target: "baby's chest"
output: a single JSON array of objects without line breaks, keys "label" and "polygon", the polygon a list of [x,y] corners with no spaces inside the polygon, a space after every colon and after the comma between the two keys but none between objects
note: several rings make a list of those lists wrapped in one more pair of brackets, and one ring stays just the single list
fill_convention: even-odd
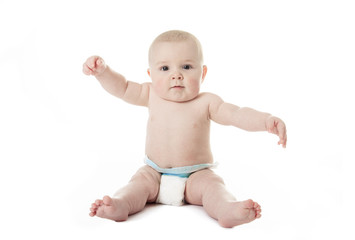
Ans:
[{"label": "baby's chest", "polygon": [[203,126],[209,123],[209,119],[208,112],[206,108],[201,106],[200,107],[196,106],[186,105],[181,105],[177,106],[163,107],[165,106],[150,109],[150,113],[149,120],[151,124],[157,124],[161,126],[166,126],[184,128],[188,128],[195,129]]}]

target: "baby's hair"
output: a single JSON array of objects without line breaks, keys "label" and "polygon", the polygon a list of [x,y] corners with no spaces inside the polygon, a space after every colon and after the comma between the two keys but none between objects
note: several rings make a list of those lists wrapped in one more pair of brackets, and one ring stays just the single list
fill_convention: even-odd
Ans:
[{"label": "baby's hair", "polygon": [[179,30],[170,30],[172,31],[168,31],[161,34],[154,40],[157,41],[168,41],[166,42],[175,41],[184,41],[190,39],[198,40],[197,39],[197,38],[191,34],[187,32]]},{"label": "baby's hair", "polygon": [[167,31],[161,34],[157,37],[155,39],[151,45],[149,51],[149,60],[150,58],[151,50],[153,45],[159,42],[178,42],[182,41],[191,40],[195,43],[197,47],[201,58],[201,62],[203,62],[203,56],[202,47],[200,41],[192,34],[188,32],[179,30],[169,30],[171,31]]}]

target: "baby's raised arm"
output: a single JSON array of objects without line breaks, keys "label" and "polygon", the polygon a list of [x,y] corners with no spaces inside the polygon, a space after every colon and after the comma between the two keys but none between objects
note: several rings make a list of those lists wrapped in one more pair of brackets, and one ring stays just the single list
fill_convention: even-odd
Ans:
[{"label": "baby's raised arm", "polygon": [[226,103],[219,97],[211,94],[209,108],[210,118],[214,121],[220,124],[225,125],[232,125],[239,128],[249,131],[267,131],[270,133],[276,134],[280,139],[278,143],[279,145],[281,144],[285,149],[287,141],[286,126],[282,120],[268,113],[260,112],[256,110],[249,108],[245,107],[241,108],[237,106],[232,104]]},{"label": "baby's raised arm", "polygon": [[83,65],[83,70],[84,74],[89,75],[95,76],[105,90],[111,94],[117,97],[122,99],[127,102],[135,105],[144,106],[148,106],[149,91],[150,85],[149,83],[140,84],[126,80],[124,76],[112,70],[109,66],[105,64],[104,60],[98,56],[89,57]]}]

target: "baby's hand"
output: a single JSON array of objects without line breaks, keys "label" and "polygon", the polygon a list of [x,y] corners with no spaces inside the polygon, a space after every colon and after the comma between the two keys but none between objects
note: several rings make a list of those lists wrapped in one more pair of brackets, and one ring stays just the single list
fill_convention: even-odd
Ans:
[{"label": "baby's hand", "polygon": [[280,137],[278,138],[280,139],[278,143],[280,146],[280,144],[285,148],[286,148],[287,138],[286,127],[284,122],[280,119],[276,117],[272,116],[266,120],[266,127],[268,132],[271,133],[275,134]]},{"label": "baby's hand", "polygon": [[97,56],[90,56],[83,65],[83,73],[87,75],[90,75],[97,76],[101,74],[105,71],[107,67],[104,61],[101,57]]}]

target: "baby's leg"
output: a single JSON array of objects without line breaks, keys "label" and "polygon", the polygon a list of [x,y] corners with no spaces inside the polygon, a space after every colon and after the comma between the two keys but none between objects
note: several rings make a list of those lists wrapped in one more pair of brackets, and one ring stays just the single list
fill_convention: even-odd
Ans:
[{"label": "baby's leg", "polygon": [[210,169],[205,169],[192,174],[187,181],[185,195],[185,199],[188,203],[196,205],[202,205],[210,216],[218,221],[221,226],[226,227],[232,227],[253,221],[254,220],[261,217],[261,209],[259,204],[251,200],[241,201],[242,202],[236,201],[235,197],[226,190],[223,180]]},{"label": "baby's leg", "polygon": [[142,210],[145,206],[147,202],[155,202],[159,191],[160,181],[161,174],[157,172],[148,166],[143,166],[145,167],[140,168],[127,185],[115,193],[114,197],[105,196],[102,200],[96,200],[92,205],[90,216],[96,216],[110,219],[116,221],[123,221],[127,220],[128,216],[138,212]]}]

